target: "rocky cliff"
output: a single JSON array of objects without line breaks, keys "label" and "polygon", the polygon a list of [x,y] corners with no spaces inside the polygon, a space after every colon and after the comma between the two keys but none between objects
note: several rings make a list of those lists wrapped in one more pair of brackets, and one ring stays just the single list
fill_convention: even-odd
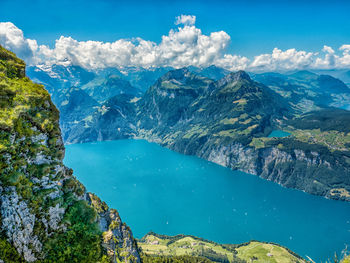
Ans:
[{"label": "rocky cliff", "polygon": [[94,195],[86,193],[84,186],[72,175],[72,171],[63,165],[64,148],[59,127],[59,113],[53,104],[48,93],[43,86],[31,82],[25,75],[25,64],[13,54],[0,46],[0,197],[0,262],[140,262],[136,244],[129,229],[121,220],[116,210],[110,209]]}]

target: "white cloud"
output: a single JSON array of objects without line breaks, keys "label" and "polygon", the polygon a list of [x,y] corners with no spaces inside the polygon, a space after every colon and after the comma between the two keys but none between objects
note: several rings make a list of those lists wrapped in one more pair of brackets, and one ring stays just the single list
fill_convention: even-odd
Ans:
[{"label": "white cloud", "polygon": [[158,63],[165,66],[182,67],[190,65],[204,66],[208,66],[214,63],[219,58],[222,56],[229,43],[230,39],[229,35],[222,31],[212,33],[208,36],[202,34],[201,30],[193,26],[185,26],[175,31],[174,29],[170,31],[168,36],[163,36],[160,44],[156,48],[156,52],[159,56],[158,59]]},{"label": "white cloud", "polygon": [[230,42],[230,37],[225,31],[213,32],[208,35],[203,34],[201,30],[195,26],[196,16],[182,15],[176,18],[176,24],[183,24],[175,29],[171,29],[167,35],[162,36],[160,44],[139,38],[131,39],[120,39],[113,42],[85,41],[78,41],[70,37],[61,36],[55,43],[53,48],[43,45],[38,45],[36,40],[25,38],[22,31],[10,22],[0,23],[0,44],[14,52],[30,65],[47,64],[69,64],[78,65],[90,70],[112,67],[120,68],[129,66],[144,67],[156,67],[169,66],[177,68],[192,65],[202,67],[216,65],[232,71],[241,69],[252,71],[278,71],[304,69],[350,68],[350,45],[342,45],[337,52],[332,47],[326,46],[319,52],[309,52],[301,50],[291,49],[283,50],[275,48],[269,53],[258,55],[252,59],[234,54],[227,54],[226,50]]},{"label": "white cloud", "polygon": [[196,16],[192,15],[179,15],[181,16],[177,16],[175,21],[175,25],[183,24],[186,25],[194,25],[196,21]]},{"label": "white cloud", "polygon": [[342,57],[339,58],[339,64],[341,64],[343,68],[344,67],[349,67],[350,63],[350,45],[343,45],[338,49],[344,52],[342,54]]},{"label": "white cloud", "polygon": [[315,68],[324,69],[333,68],[337,66],[337,61],[339,57],[339,56],[336,55],[334,49],[328,46],[324,45],[323,49],[322,50],[325,54],[324,58],[320,57],[317,57],[315,61],[314,66]]},{"label": "white cloud", "polygon": [[[70,37],[61,36],[56,42],[54,48],[50,48],[44,45],[38,46],[34,40],[24,39],[22,31],[10,23],[5,23],[11,25],[10,30],[4,30],[6,33],[0,42],[5,43],[5,47],[15,51],[21,57],[28,62],[43,63],[60,63],[68,61],[72,64],[81,66],[90,69],[95,69],[109,67],[122,67],[129,66],[152,67],[164,66],[181,67],[190,65],[203,66],[208,66],[215,63],[223,54],[230,41],[229,35],[222,31],[214,32],[209,35],[202,34],[201,30],[193,26],[186,25],[175,30],[170,30],[169,34],[162,37],[162,42],[158,45],[154,42],[136,38],[131,40],[121,39],[114,42],[82,41],[78,41]],[[18,52],[21,48],[24,50],[28,49],[32,52],[25,56],[21,56],[22,52]],[[17,35],[21,35],[20,39]],[[31,46],[31,49],[26,46]]]},{"label": "white cloud", "polygon": [[18,29],[13,23],[9,22],[0,23],[0,44],[4,47],[11,50],[15,53],[20,57],[29,62],[33,62],[32,61],[34,55],[33,53],[38,47],[36,40],[25,39],[22,30]]},{"label": "white cloud", "polygon": [[238,55],[224,54],[223,57],[219,58],[214,64],[218,66],[226,69],[231,71],[240,70],[246,70],[249,64],[249,59],[245,57],[239,56]]},{"label": "white cloud", "polygon": [[330,54],[334,54],[336,52],[332,49],[334,48],[329,47],[331,46],[324,45],[323,49],[321,50]]},{"label": "white cloud", "polygon": [[303,69],[309,67],[312,63],[312,59],[313,53],[304,51],[298,51],[295,49],[290,49],[283,51],[277,48],[274,48],[271,54],[263,54],[255,57],[251,64],[249,66],[250,70],[261,71],[269,71],[288,70]]}]

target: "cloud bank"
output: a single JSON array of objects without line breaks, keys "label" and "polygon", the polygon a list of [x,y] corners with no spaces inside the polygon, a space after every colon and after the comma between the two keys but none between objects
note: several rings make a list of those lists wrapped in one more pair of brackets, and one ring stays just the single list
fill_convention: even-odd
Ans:
[{"label": "cloud bank", "polygon": [[18,28],[11,22],[0,23],[0,44],[14,52],[30,65],[44,64],[48,65],[55,64],[77,65],[87,69],[92,70],[114,67],[120,68],[132,66],[148,68],[153,67],[164,67],[168,66],[178,68],[192,65],[200,67],[206,67],[212,65],[216,65],[232,71],[237,70],[262,71],[277,71],[307,69],[333,69],[350,68],[350,45],[342,45],[336,52],[332,47],[326,46],[319,52],[310,52],[294,49],[282,50],[278,48],[274,48],[271,53],[257,55],[253,58],[249,58],[235,54],[228,54],[226,50],[230,43],[230,37],[225,31],[213,32],[208,35],[203,34],[201,30],[195,26],[196,17],[191,15],[183,15],[176,17],[175,23],[178,27],[169,31],[168,35],[163,35],[160,44],[139,38],[129,39],[120,39],[113,42],[85,41],[78,41],[70,37],[62,36],[56,40],[54,48],[44,45],[39,45],[36,40],[25,38],[22,30]]}]

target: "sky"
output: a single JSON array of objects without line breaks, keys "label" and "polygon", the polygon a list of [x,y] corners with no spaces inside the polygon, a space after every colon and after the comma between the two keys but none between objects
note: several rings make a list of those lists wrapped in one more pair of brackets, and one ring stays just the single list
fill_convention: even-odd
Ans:
[{"label": "sky", "polygon": [[[50,1],[38,0],[0,0],[0,22],[10,22],[22,32],[24,40],[35,40],[38,47],[45,45],[46,51],[37,51],[30,47],[31,51],[19,50],[17,44],[10,43],[9,36],[13,30],[8,25],[0,24],[0,44],[16,52],[30,64],[51,63],[64,59],[87,68],[93,68],[107,66],[125,66],[132,64],[145,67],[156,66],[173,66],[178,67],[193,64],[199,66],[214,64],[230,69],[247,69],[266,70],[316,68],[350,68],[350,21],[349,17],[350,1],[343,0],[323,1],[303,0],[285,1],[281,0],[249,1],[229,1],[225,0],[207,1],[161,1],[71,0]],[[149,42],[156,47],[141,51],[134,48],[128,49],[129,54],[118,52],[109,52],[104,48],[93,46],[98,52],[88,54],[89,58],[83,57],[89,47],[78,44],[93,41],[105,44],[114,43],[122,38],[137,46],[140,39]],[[55,45],[62,36],[78,41],[77,49],[73,50],[58,51]],[[211,42],[207,45],[185,45],[187,49],[179,53],[179,47],[186,41],[194,42],[193,38]],[[195,21],[175,24],[177,17],[183,15],[195,18]],[[110,55],[129,56],[128,59],[112,61],[107,59]],[[171,37],[170,30],[179,34],[168,41],[167,45],[160,47],[164,41],[164,37]],[[137,62],[141,57],[148,57],[147,61]],[[216,32],[224,32],[219,36],[210,36]],[[178,35],[187,34],[188,40]],[[207,54],[206,49],[218,54]],[[193,50],[204,49],[196,54]],[[132,58],[135,52],[140,55]],[[120,45],[113,48],[121,50]],[[106,54],[101,57],[101,52]]]}]

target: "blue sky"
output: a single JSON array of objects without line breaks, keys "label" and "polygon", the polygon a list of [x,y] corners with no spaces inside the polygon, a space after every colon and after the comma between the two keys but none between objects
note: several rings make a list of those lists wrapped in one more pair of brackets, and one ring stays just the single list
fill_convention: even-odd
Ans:
[{"label": "blue sky", "polygon": [[55,39],[62,35],[69,36],[79,40],[113,41],[120,38],[139,37],[159,43],[162,35],[166,35],[170,28],[174,28],[174,17],[183,14],[191,14],[197,17],[196,26],[202,30],[204,34],[216,31],[222,30],[229,34],[231,38],[230,51],[247,57],[271,51],[275,46],[282,49],[294,48],[310,51],[318,51],[325,45],[336,47],[346,43],[350,43],[350,21],[349,17],[350,1],[242,1],[226,1],[222,0],[210,1],[142,1],[85,0],[71,1],[63,0],[55,1],[32,0],[28,1],[10,0],[0,0],[0,21],[10,21],[23,30],[26,37],[36,39],[41,44],[53,45]]},{"label": "blue sky", "polygon": [[[292,1],[274,0],[229,1],[225,0],[207,1],[144,1],[90,0],[53,0],[49,1],[39,0],[0,0],[0,44],[14,52],[28,63],[33,65],[46,64],[75,64],[91,70],[109,67],[121,68],[126,66],[155,67],[171,66],[177,68],[191,65],[205,67],[213,64],[230,70],[271,71],[284,71],[308,69],[350,69],[350,1],[340,0],[327,1],[321,0],[296,0]],[[187,22],[173,24],[178,16],[184,17]],[[192,19],[189,24],[187,19]]]}]

